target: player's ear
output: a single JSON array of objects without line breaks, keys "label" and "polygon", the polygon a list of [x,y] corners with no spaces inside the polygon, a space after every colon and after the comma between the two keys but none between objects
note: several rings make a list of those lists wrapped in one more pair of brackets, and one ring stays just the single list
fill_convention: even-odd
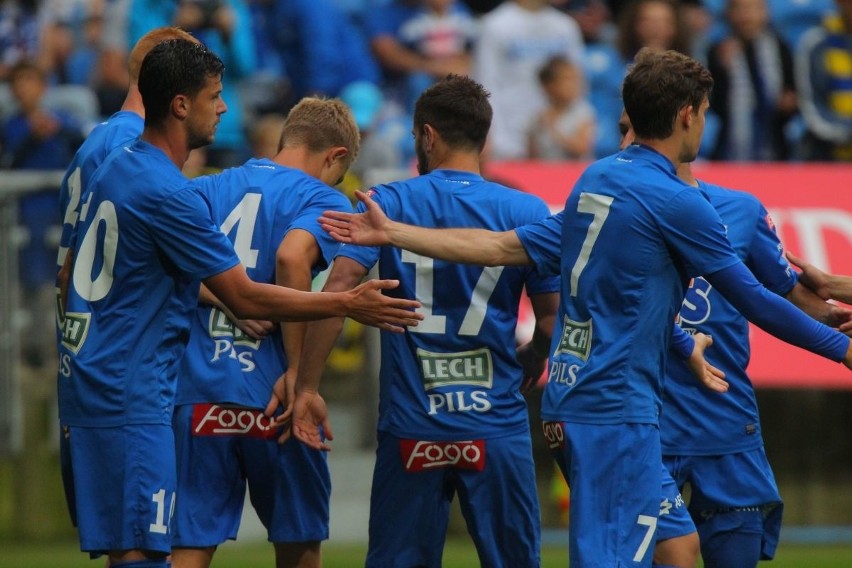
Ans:
[{"label": "player's ear", "polygon": [[326,166],[332,166],[336,162],[342,159],[349,154],[349,150],[346,147],[340,146],[334,147],[328,150],[326,157]]},{"label": "player's ear", "polygon": [[683,127],[688,130],[692,125],[692,123],[696,116],[696,110],[692,104],[683,107],[680,111],[678,117]]},{"label": "player's ear", "polygon": [[188,115],[189,109],[191,102],[188,96],[182,94],[178,94],[172,99],[171,108],[173,115],[182,120]]},{"label": "player's ear", "polygon": [[427,149],[431,149],[434,143],[437,136],[437,131],[429,124],[424,124],[422,129],[423,133],[423,138]]}]

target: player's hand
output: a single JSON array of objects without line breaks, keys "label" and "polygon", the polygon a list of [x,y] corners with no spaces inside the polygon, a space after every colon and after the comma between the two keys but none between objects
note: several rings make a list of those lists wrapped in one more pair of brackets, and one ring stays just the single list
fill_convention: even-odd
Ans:
[{"label": "player's hand", "polygon": [[369,246],[379,246],[391,244],[388,229],[391,223],[380,207],[370,197],[366,192],[356,191],[355,196],[366,205],[367,211],[358,214],[340,211],[325,211],[318,221],[324,230],[339,242]]},{"label": "player's hand", "polygon": [[299,441],[317,450],[330,451],[331,448],[327,441],[333,440],[333,434],[329,420],[327,407],[323,398],[315,391],[299,391],[296,395],[291,427],[292,433]]},{"label": "player's hand", "polygon": [[786,250],[786,257],[789,262],[801,270],[799,278],[804,285],[824,300],[830,299],[828,281],[826,273]]},{"label": "player's hand", "polygon": [[423,319],[423,315],[413,311],[422,305],[417,301],[390,297],[382,294],[382,290],[396,288],[399,284],[399,280],[370,280],[347,292],[350,297],[347,309],[347,316],[363,324],[373,326],[388,331],[401,333],[405,331],[405,327],[415,326]]},{"label": "player's hand", "polygon": [[279,408],[284,408],[283,412],[275,418],[275,427],[283,426],[290,418],[292,414],[295,398],[295,387],[297,378],[295,372],[288,370],[277,379],[273,387],[270,399],[264,412],[267,417],[274,417]]},{"label": "player's hand", "polygon": [[255,340],[260,340],[264,338],[275,330],[277,324],[273,322],[264,320],[242,319],[235,318],[232,321],[236,327],[243,331],[246,335]]},{"label": "player's hand", "polygon": [[843,306],[830,304],[827,317],[824,323],[829,326],[835,328],[840,332],[852,337],[852,310]]},{"label": "player's hand", "polygon": [[516,358],[521,365],[523,373],[523,379],[520,388],[520,393],[526,393],[534,387],[543,374],[546,367],[547,357],[538,357],[533,351],[531,341],[519,346],[516,351]]},{"label": "player's hand", "polygon": [[705,350],[712,345],[713,341],[711,336],[700,333],[693,334],[694,344],[694,348],[687,362],[690,369],[693,373],[704,386],[713,391],[722,393],[727,391],[729,387],[728,383],[724,380],[725,376],[724,372],[710,364],[704,357]]}]

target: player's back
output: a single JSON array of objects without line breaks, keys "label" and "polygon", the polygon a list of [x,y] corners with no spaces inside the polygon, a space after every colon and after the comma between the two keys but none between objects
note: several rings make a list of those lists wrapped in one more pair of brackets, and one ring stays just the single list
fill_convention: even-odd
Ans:
[{"label": "player's back", "polygon": [[627,150],[591,165],[579,179],[567,200],[563,224],[561,269],[562,281],[559,320],[562,329],[553,339],[553,355],[542,415],[547,419],[595,423],[656,423],[659,415],[661,382],[676,309],[680,304],[688,275],[696,274],[697,267],[707,267],[709,273],[735,263],[718,218],[705,199],[677,178],[672,162],[648,147],[632,146]]},{"label": "player's back", "polygon": [[64,255],[71,243],[74,226],[77,220],[79,204],[86,199],[88,184],[93,174],[112,150],[137,138],[143,130],[144,119],[135,112],[127,111],[119,111],[111,116],[108,120],[97,125],[90,133],[77,151],[62,180],[59,196],[59,209],[62,220],[62,231],[60,239],[60,255],[58,259],[59,267],[64,261]]},{"label": "player's back", "polygon": [[[390,293],[420,299],[425,320],[404,334],[382,333],[382,356],[379,428],[398,436],[414,438],[461,439],[466,436],[506,435],[526,428],[525,404],[518,390],[522,374],[515,357],[515,331],[520,295],[526,283],[529,294],[557,291],[554,279],[539,279],[531,267],[482,267],[435,260],[390,247],[379,248],[343,246],[339,255],[350,257],[368,268],[378,261],[380,278],[400,279],[400,286]],[[427,227],[479,227],[502,232],[546,217],[549,211],[539,198],[489,182],[476,174],[460,171],[438,170],[419,177],[374,188],[371,194],[391,219]]]},{"label": "player's back", "polygon": [[[327,266],[338,247],[319,227],[316,219],[326,210],[351,210],[348,199],[339,192],[300,170],[286,167],[267,159],[252,159],[242,166],[226,170],[220,174],[199,178],[193,181],[211,203],[214,219],[230,240],[252,280],[265,283],[275,283],[277,254],[280,243],[289,231],[299,229],[313,234],[320,250],[320,261],[313,269],[314,275]],[[279,327],[263,340],[254,340],[243,333],[218,309],[200,303],[194,312],[190,341],[181,367],[181,380],[178,385],[177,404],[208,402],[230,403],[263,408],[268,401],[272,385],[287,366]]]},{"label": "player's back", "polygon": [[187,340],[190,309],[195,305],[199,280],[232,267],[237,263],[233,251],[212,223],[209,210],[172,161],[157,147],[140,140],[112,151],[91,180],[91,194],[77,224],[77,246],[60,355],[60,412],[64,423],[85,426],[113,426],[131,423],[170,423],[177,363]]},{"label": "player's back", "polygon": [[[699,332],[712,336],[714,340],[711,362],[724,371],[730,387],[725,396],[720,397],[696,386],[694,377],[684,362],[672,355],[667,365],[662,419],[660,425],[664,453],[683,455],[714,455],[752,450],[762,445],[757,405],[752,385],[746,373],[750,355],[748,321],[729,302],[702,277],[692,279],[680,310],[679,323],[689,333]],[[771,220],[766,210],[753,195],[701,182],[701,188],[724,222],[728,238],[737,254],[755,275],[771,291],[785,296],[795,284],[796,280],[785,259]]]}]

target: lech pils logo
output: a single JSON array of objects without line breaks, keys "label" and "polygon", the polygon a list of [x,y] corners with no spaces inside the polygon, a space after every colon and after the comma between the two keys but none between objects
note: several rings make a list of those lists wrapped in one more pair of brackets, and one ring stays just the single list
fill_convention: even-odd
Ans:
[{"label": "lech pils logo", "polygon": [[418,348],[417,355],[421,368],[425,389],[430,389],[443,386],[463,384],[491,388],[493,381],[493,371],[491,354],[489,348],[453,353],[434,353]]},{"label": "lech pils logo", "polygon": [[557,356],[564,353],[576,356],[585,362],[589,358],[592,340],[592,330],[591,319],[584,322],[577,322],[564,315],[563,326],[559,342],[553,356]]},{"label": "lech pils logo", "polygon": [[62,345],[77,355],[86,339],[91,317],[91,313],[65,312],[62,329]]}]

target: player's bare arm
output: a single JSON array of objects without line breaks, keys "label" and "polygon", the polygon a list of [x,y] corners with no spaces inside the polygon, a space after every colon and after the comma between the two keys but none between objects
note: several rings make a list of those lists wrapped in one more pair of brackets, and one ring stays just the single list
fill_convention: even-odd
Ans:
[{"label": "player's bare arm", "polygon": [[838,328],[842,331],[852,330],[852,310],[824,300],[801,282],[798,282],[787,295],[787,299],[803,311],[818,321],[831,327]]},{"label": "player's bare arm", "polygon": [[[335,344],[343,325],[343,318],[328,318],[310,323],[306,334],[300,361],[300,368],[296,388],[296,396],[292,420],[292,432],[295,437],[309,446],[319,450],[330,450],[329,446],[320,435],[319,427],[321,426],[327,440],[333,439],[324,402],[318,393],[322,373],[325,363]],[[335,260],[324,288],[328,292],[342,292],[358,285],[367,273],[366,268],[354,260],[339,255]]]},{"label": "player's bare arm", "polygon": [[453,262],[491,266],[507,266],[530,265],[532,262],[514,231],[495,232],[483,229],[435,229],[419,227],[393,221],[387,218],[379,206],[365,192],[355,192],[358,199],[365,203],[368,211],[358,214],[327,210],[319,220],[320,225],[337,240],[344,243],[372,246],[388,245],[402,248],[421,255]]},{"label": "player's bare arm", "polygon": [[371,280],[350,291],[337,293],[326,293],[302,292],[273,285],[254,282],[247,275],[242,265],[237,265],[204,281],[208,288],[230,308],[240,318],[269,319],[276,321],[301,321],[334,317],[350,317],[364,324],[395,332],[403,332],[406,327],[416,325],[422,316],[412,311],[421,306],[418,301],[394,298],[382,295],[381,290],[396,288],[399,283],[393,280]]},{"label": "player's bare arm", "polygon": [[[276,284],[293,290],[310,291],[312,280],[312,267],[320,261],[320,251],[317,242],[309,232],[301,229],[295,229],[288,232],[280,244],[276,253]],[[307,326],[307,322],[281,322],[284,352],[287,359],[288,369],[275,383],[267,411],[274,413],[279,404],[285,408],[280,419],[287,419],[291,415],[295,398],[295,382],[298,374],[303,341]]]},{"label": "player's bare arm", "polygon": [[536,323],[533,335],[530,341],[518,347],[516,356],[523,369],[524,377],[521,387],[521,392],[526,392],[534,386],[544,371],[546,366],[552,334],[558,308],[559,293],[548,293],[546,294],[538,294],[530,297],[531,304],[536,318]]},{"label": "player's bare arm", "polygon": [[275,323],[266,320],[240,319],[235,316],[226,305],[225,305],[202,283],[199,292],[199,302],[214,306],[223,311],[230,321],[251,338],[257,340],[262,339],[274,329]]},{"label": "player's bare arm", "polygon": [[827,273],[787,251],[787,259],[794,265],[802,270],[800,277],[801,281],[823,299],[834,299],[848,303],[852,303],[852,277]]},{"label": "player's bare arm", "polygon": [[687,363],[692,372],[705,387],[716,392],[722,393],[727,392],[729,385],[724,379],[726,374],[721,370],[710,364],[705,358],[705,352],[713,343],[712,337],[701,332],[693,334],[694,346]]}]

